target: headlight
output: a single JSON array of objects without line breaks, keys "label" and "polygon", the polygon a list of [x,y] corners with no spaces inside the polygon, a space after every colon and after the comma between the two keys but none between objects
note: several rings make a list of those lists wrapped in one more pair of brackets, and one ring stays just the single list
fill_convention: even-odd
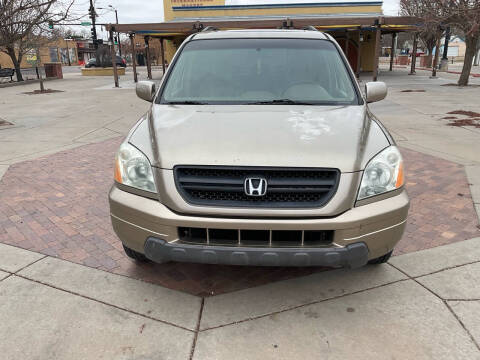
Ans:
[{"label": "headlight", "polygon": [[126,142],[123,142],[117,153],[115,161],[115,180],[119,183],[150,192],[156,192],[156,186],[154,180],[152,168],[149,161],[144,154],[134,147]]},{"label": "headlight", "polygon": [[371,159],[364,171],[360,188],[358,195],[357,200],[363,199],[400,188],[404,183],[404,177],[403,160],[397,146],[390,146]]}]

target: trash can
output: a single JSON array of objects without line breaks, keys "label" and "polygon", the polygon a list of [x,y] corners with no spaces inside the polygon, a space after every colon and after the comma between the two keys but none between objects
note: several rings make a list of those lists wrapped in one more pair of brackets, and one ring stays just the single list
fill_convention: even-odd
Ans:
[{"label": "trash can", "polygon": [[45,74],[46,78],[52,78],[63,79],[62,64],[58,62],[54,62],[56,63],[45,63],[44,66]]}]

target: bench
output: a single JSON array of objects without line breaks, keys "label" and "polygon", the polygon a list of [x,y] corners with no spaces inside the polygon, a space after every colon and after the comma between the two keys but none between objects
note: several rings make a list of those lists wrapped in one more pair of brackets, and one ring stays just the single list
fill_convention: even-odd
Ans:
[{"label": "bench", "polygon": [[6,77],[10,77],[10,81],[13,81],[13,76],[15,72],[15,69],[7,68],[0,68],[0,78]]}]

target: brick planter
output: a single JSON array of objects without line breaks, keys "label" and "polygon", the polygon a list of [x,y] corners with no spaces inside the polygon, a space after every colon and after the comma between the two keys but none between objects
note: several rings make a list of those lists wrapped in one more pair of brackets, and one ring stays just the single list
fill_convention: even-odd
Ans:
[{"label": "brick planter", "polygon": [[420,57],[420,67],[427,68],[431,68],[432,64],[428,61],[430,56],[422,55]]},{"label": "brick planter", "polygon": [[[113,67],[108,67],[106,68],[81,68],[82,76],[113,76]],[[125,75],[125,68],[121,67],[117,67],[118,75]]]},{"label": "brick planter", "polygon": [[408,65],[409,63],[409,56],[407,55],[401,55],[397,56],[397,61],[398,65]]}]

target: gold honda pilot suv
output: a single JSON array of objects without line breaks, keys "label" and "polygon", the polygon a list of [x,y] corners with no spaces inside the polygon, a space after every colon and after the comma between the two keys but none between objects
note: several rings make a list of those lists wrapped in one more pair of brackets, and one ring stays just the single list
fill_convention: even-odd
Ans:
[{"label": "gold honda pilot suv", "polygon": [[115,182],[109,194],[111,218],[114,230],[122,242],[127,255],[137,260],[172,261],[241,265],[358,267],[368,263],[381,263],[387,261],[404,231],[410,201],[404,188],[404,168],[402,157],[391,136],[369,109],[367,103],[382,100],[388,91],[382,82],[366,83],[364,95],[341,49],[330,35],[311,30],[263,30],[219,31],[211,29],[192,35],[181,45],[157,90],[154,82],[139,82],[136,90],[139,97],[152,103],[151,108],[132,129],[118,151],[115,162]]}]

